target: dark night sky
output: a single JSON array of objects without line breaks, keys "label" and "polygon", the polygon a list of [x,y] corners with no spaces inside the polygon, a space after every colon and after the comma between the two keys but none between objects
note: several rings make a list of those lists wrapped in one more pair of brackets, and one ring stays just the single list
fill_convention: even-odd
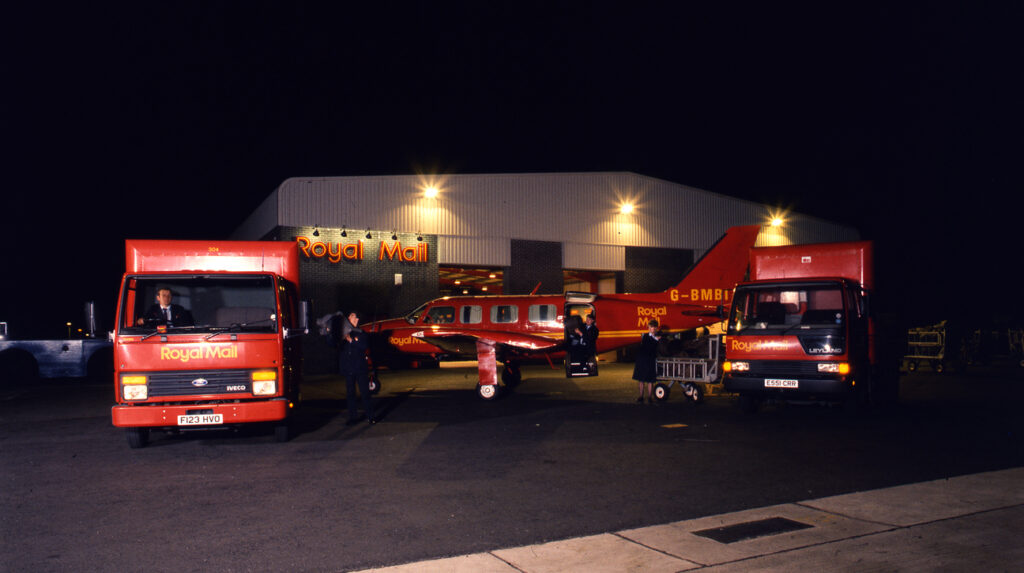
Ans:
[{"label": "dark night sky", "polygon": [[[934,1],[913,7],[863,4],[712,3],[714,7],[678,7],[683,3],[527,2],[383,3],[357,10],[338,3],[259,2],[135,3],[5,9],[3,119],[6,152],[0,314],[20,335],[56,335],[66,320],[78,321],[83,301],[96,299],[109,329],[126,238],[224,238],[284,179],[294,176],[392,175],[421,172],[486,173],[625,170],[850,224],[878,243],[882,294],[909,321],[990,317],[996,308],[1022,310],[1016,299],[1020,241],[1021,59],[1017,8]],[[184,217],[161,214],[166,202],[184,208]]]}]

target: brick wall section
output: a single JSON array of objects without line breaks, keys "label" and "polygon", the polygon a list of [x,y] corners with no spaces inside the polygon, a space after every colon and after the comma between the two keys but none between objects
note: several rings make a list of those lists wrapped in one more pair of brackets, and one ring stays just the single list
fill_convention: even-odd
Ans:
[{"label": "brick wall section", "polygon": [[562,243],[512,239],[510,247],[511,265],[504,274],[504,294],[529,294],[541,282],[540,288],[536,294],[562,294],[564,281],[562,267]]},{"label": "brick wall section", "polygon": [[631,293],[660,292],[677,285],[684,273],[694,262],[693,250],[645,247],[625,247],[625,271],[617,276],[617,291]]}]

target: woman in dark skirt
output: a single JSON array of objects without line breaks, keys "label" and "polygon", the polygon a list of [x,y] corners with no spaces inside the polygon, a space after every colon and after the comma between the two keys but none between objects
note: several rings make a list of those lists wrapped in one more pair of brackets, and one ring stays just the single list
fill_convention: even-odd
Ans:
[{"label": "woman in dark skirt", "polygon": [[648,332],[642,336],[641,344],[636,356],[633,379],[638,381],[638,386],[640,394],[636,401],[640,403],[644,401],[645,395],[648,403],[652,403],[653,386],[656,381],[657,373],[656,361],[658,348],[658,343],[660,339],[658,332],[659,323],[653,319],[648,322]]}]

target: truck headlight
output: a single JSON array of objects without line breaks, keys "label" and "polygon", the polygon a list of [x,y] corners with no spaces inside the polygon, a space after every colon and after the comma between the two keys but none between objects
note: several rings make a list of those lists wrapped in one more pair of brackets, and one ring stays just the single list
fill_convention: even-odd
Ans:
[{"label": "truck headlight", "polygon": [[148,392],[147,377],[143,375],[129,375],[122,377],[121,381],[122,385],[122,395],[124,400],[129,401],[136,401],[148,399]]},{"label": "truck headlight", "polygon": [[251,377],[252,381],[252,390],[254,396],[274,395],[277,391],[276,371],[258,371],[252,373]]},{"label": "truck headlight", "polygon": [[849,364],[844,362],[829,362],[825,363],[820,363],[816,366],[819,373],[833,373],[845,375],[849,373],[850,369]]}]

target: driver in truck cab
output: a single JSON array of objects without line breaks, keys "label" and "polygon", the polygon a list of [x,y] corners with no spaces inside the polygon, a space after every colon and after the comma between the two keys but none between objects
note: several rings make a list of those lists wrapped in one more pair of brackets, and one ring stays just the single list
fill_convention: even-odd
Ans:
[{"label": "driver in truck cab", "polygon": [[169,326],[191,326],[195,323],[190,312],[180,305],[172,303],[173,294],[170,288],[162,287],[157,290],[155,305],[151,305],[137,321],[137,325],[141,326],[145,324],[165,324]]}]

